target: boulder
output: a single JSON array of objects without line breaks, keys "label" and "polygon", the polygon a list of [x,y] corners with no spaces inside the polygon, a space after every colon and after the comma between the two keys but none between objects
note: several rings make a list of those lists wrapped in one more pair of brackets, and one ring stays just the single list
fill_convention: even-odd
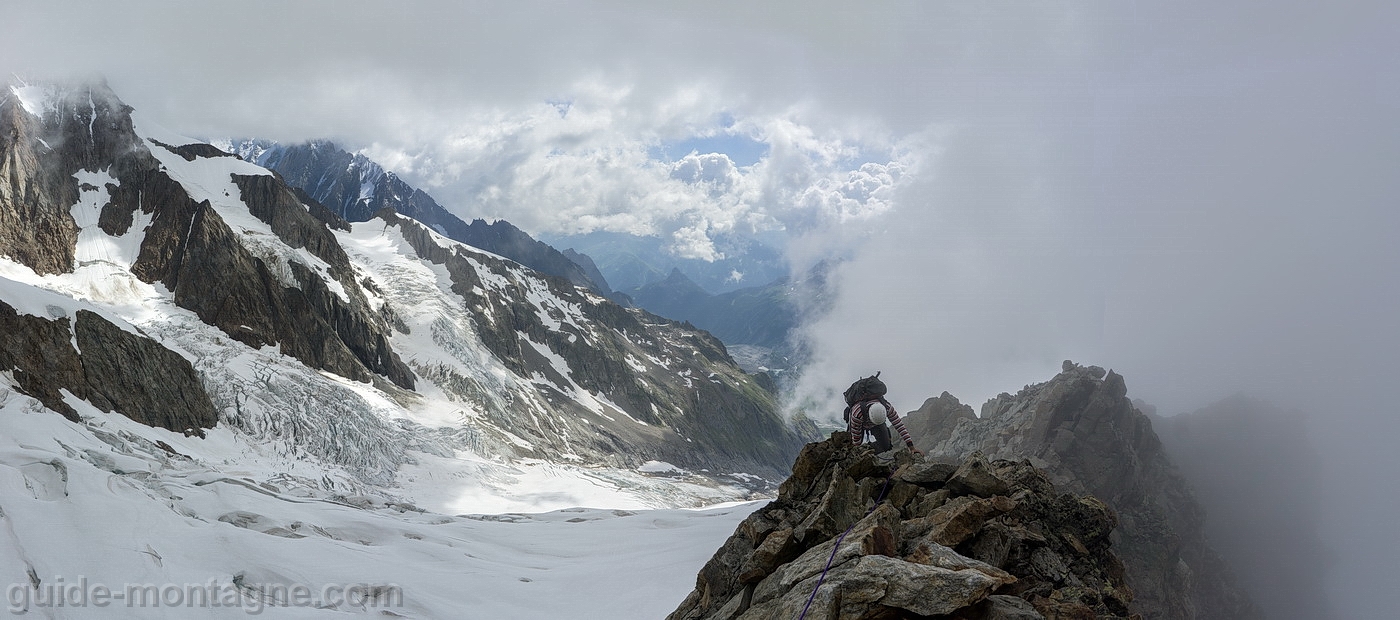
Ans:
[{"label": "boulder", "polygon": [[956,495],[972,495],[986,497],[997,495],[1005,495],[1009,489],[1008,483],[991,472],[989,465],[981,452],[974,452],[948,479],[946,485],[950,492]]},{"label": "boulder", "polygon": [[897,480],[935,488],[943,486],[958,469],[958,465],[934,462],[924,463],[913,463],[908,467],[901,469],[896,476]]}]

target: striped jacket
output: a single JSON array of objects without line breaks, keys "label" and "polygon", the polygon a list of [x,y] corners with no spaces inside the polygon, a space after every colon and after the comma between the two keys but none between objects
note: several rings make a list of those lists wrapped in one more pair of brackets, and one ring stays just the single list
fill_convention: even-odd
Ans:
[{"label": "striped jacket", "polygon": [[887,411],[887,418],[902,438],[908,447],[913,448],[913,442],[901,419],[892,405],[882,397],[858,402],[850,406],[848,429],[853,445],[860,445],[863,441],[866,432],[877,425],[870,422],[868,415],[868,411],[871,404],[877,402],[883,405]]}]

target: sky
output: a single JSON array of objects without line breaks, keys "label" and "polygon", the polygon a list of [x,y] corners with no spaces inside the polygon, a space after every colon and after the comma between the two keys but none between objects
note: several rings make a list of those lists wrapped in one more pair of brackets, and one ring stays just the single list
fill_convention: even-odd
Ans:
[{"label": "sky", "polygon": [[[1126,376],[1129,392],[1169,414],[1190,411],[1239,391],[1315,414],[1328,470],[1388,497],[1400,496],[1400,466],[1387,441],[1400,433],[1390,387],[1400,375],[1400,121],[1400,5],[1384,2],[976,2],[712,2],[695,4],[597,1],[564,3],[355,2],[129,3],[95,8],[10,1],[0,31],[0,70],[26,76],[100,72],[126,102],[188,135],[336,140],[379,161],[465,217],[506,218],[533,234],[617,230],[667,237],[680,257],[715,258],[714,233],[785,230],[794,269],[836,253],[850,258],[838,268],[831,313],[806,325],[816,359],[799,384],[799,402],[825,403],[855,377],[881,370],[901,411],[946,390],[970,404],[1052,377],[1064,358],[1111,368]],[[1375,563],[1350,567],[1353,590],[1375,582]],[[1372,610],[1400,600],[1371,592]],[[1399,541],[1372,555],[1400,557]]]}]

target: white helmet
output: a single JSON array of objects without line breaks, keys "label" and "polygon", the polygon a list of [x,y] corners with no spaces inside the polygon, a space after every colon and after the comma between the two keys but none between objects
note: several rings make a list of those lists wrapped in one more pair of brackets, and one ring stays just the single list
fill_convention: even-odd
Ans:
[{"label": "white helmet", "polygon": [[874,425],[882,425],[886,423],[887,419],[887,409],[881,402],[874,402],[869,405],[867,412],[867,416],[870,422]]}]

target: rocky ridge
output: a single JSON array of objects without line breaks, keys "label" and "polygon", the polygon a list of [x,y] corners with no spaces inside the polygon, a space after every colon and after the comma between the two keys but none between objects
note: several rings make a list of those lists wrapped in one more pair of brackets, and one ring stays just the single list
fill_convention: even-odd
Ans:
[{"label": "rocky ridge", "polygon": [[1149,419],[1129,401],[1124,377],[1110,371],[1065,361],[1062,372],[1048,382],[1027,386],[1014,396],[1005,392],[983,405],[980,417],[947,392],[926,402],[906,417],[917,446],[936,461],[958,462],[977,451],[992,459],[1024,459],[1043,470],[1060,489],[1101,498],[1118,514],[1120,524],[1113,536],[1114,548],[1126,567],[1127,582],[1136,594],[1132,609],[1145,617],[1169,619],[1216,618],[1260,618],[1260,611],[1236,584],[1232,571],[1212,548],[1204,530],[1204,512],[1166,452]]},{"label": "rocky ridge", "polygon": [[806,445],[794,464],[792,476],[781,485],[778,498],[748,517],[700,571],[696,587],[667,620],[799,618],[822,619],[949,619],[1128,618],[1132,595],[1109,541],[1117,522],[1114,512],[1096,498],[1059,492],[1042,471],[1024,461],[988,460],[976,452],[957,465],[927,461],[902,450],[880,457],[867,446],[852,446],[846,432],[835,432],[825,441]]},{"label": "rocky ridge", "polygon": [[[716,336],[728,346],[759,347],[761,362],[744,365],[747,370],[791,368],[800,351],[792,338],[799,313],[799,298],[810,298],[821,289],[823,274],[814,271],[801,278],[780,277],[763,285],[738,287],[728,282],[721,294],[712,294],[689,279],[677,267],[670,276],[636,288],[614,291],[593,257],[570,248],[560,252],[502,219],[491,223],[478,219],[466,222],[444,208],[430,194],[412,186],[363,155],[347,152],[328,140],[289,145],[260,140],[236,140],[223,144],[231,153],[280,173],[287,183],[350,223],[368,221],[385,208],[416,220],[443,236],[515,261],[543,273],[565,278],[575,285],[587,287],[624,306],[638,306],[661,316],[687,322]],[[735,274],[749,251],[760,257],[758,264],[780,263],[771,249],[737,238],[728,240],[730,250],[739,255],[725,261],[735,269],[724,269],[698,261],[684,261],[693,272]],[[754,274],[779,275],[766,266]],[[619,248],[606,244],[593,247],[612,252]],[[746,281],[763,282],[762,278],[750,278]]]}]

